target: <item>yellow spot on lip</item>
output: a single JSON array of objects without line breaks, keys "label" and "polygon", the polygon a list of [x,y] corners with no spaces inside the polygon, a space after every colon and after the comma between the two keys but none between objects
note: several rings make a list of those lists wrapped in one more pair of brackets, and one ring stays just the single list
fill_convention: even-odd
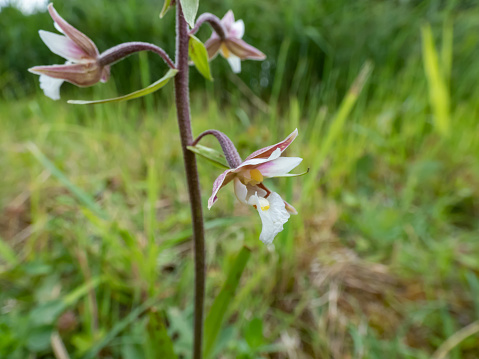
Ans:
[{"label": "yellow spot on lip", "polygon": [[[261,206],[261,210],[264,211],[265,211],[269,210],[270,206],[268,205],[264,206]],[[252,206],[256,209],[257,209],[257,206],[255,205]]]},{"label": "yellow spot on lip", "polygon": [[250,170],[250,175],[253,180],[259,183],[263,182],[263,176],[259,170],[257,169],[252,169],[254,170]]},{"label": "yellow spot on lip", "polygon": [[225,58],[229,58],[230,56],[230,52],[228,48],[227,48],[225,44],[222,44],[221,46],[222,54]]}]

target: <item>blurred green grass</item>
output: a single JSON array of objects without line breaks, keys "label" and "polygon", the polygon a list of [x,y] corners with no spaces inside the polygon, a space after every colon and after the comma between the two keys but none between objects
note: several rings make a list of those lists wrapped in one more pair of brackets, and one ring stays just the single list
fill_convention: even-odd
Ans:
[{"label": "blurred green grass", "polygon": [[[261,223],[254,212],[237,204],[231,188],[222,189],[218,203],[206,215],[208,268],[207,307],[222,287],[235,256],[245,243],[253,250],[215,348],[217,357],[232,358],[360,358],[440,358],[446,340],[479,319],[479,138],[476,52],[479,7],[472,2],[439,2],[325,1],[273,7],[269,1],[258,6],[247,1],[238,5],[226,1],[220,8],[232,7],[244,18],[255,45],[271,42],[268,86],[262,90],[253,81],[263,64],[247,61],[239,78],[226,74],[223,59],[216,60],[213,69],[214,83],[205,85],[192,71],[193,81],[199,81],[192,96],[193,129],[196,134],[213,127],[230,135],[243,158],[256,149],[279,141],[297,127],[300,134],[287,153],[305,158],[299,170],[312,169],[307,176],[268,183],[299,210],[276,240],[274,250],[266,248],[258,239]],[[0,211],[0,309],[0,358],[52,357],[51,337],[58,333],[73,359],[91,356],[93,347],[101,358],[158,358],[158,324],[166,318],[176,353],[187,357],[191,340],[193,270],[189,211],[174,110],[171,84],[148,99],[84,108],[51,101],[40,94],[17,99],[27,86],[22,81],[1,87],[7,101],[0,101]],[[141,87],[140,81],[116,76],[109,84],[86,90],[65,86],[64,98],[101,98]],[[479,344],[478,333],[472,333],[446,353],[451,358],[475,358]],[[220,170],[205,161],[198,160],[205,205],[213,182]],[[247,20],[248,6],[270,7],[272,21],[287,20],[266,30],[267,24]],[[140,58],[143,86],[155,78],[156,63]],[[374,66],[370,77],[354,82],[368,59]],[[312,42],[322,44],[321,54],[312,51]],[[61,172],[56,175],[42,155]],[[212,138],[203,143],[218,148]],[[426,19],[432,22],[432,31],[427,30]]]}]

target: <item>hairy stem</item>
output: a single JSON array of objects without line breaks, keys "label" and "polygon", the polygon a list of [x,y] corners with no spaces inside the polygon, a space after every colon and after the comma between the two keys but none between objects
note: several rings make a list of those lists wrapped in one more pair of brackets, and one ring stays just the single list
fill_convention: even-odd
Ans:
[{"label": "hairy stem", "polygon": [[189,34],[193,35],[198,31],[202,24],[206,22],[208,23],[223,41],[226,37],[226,31],[223,25],[218,17],[210,13],[202,13],[204,14],[200,15],[196,21],[194,28],[190,30]]},{"label": "hairy stem", "polygon": [[101,66],[113,64],[134,53],[142,51],[150,51],[159,55],[171,69],[176,69],[174,64],[166,52],[161,48],[155,45],[149,43],[141,42],[126,42],[113,47],[103,52],[100,56],[99,61]]},{"label": "hairy stem", "polygon": [[192,217],[194,247],[195,269],[194,326],[193,359],[202,359],[203,316],[205,289],[205,255],[204,230],[202,208],[198,174],[196,160],[194,153],[187,150],[187,146],[191,145],[193,141],[190,116],[189,94],[188,77],[189,73],[188,56],[188,44],[189,40],[188,27],[187,23],[183,15],[180,2],[176,3],[176,67],[179,71],[175,77],[175,96],[177,112],[177,117],[183,153]]},{"label": "hairy stem", "polygon": [[205,135],[211,135],[215,136],[219,143],[222,148],[224,154],[230,168],[235,168],[239,166],[242,162],[240,155],[238,153],[236,148],[228,136],[221,132],[216,130],[207,130],[202,133],[196,138],[192,144],[194,147]]}]

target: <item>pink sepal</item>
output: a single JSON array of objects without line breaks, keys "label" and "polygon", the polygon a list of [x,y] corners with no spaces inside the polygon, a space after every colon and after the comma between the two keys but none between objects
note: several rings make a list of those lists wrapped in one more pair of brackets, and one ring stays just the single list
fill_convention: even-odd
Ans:
[{"label": "pink sepal", "polygon": [[231,52],[242,60],[250,59],[253,60],[262,60],[266,59],[266,55],[256,48],[248,44],[244,41],[238,38],[230,37],[225,40],[226,46]]},{"label": "pink sepal", "polygon": [[233,170],[231,170],[233,169],[227,170],[217,177],[213,185],[213,189],[212,194],[208,201],[208,209],[210,209],[217,200],[217,194],[220,189],[231,181],[234,177]]},{"label": "pink sepal", "polygon": [[53,78],[62,79],[81,87],[91,86],[97,83],[102,78],[102,72],[96,62],[83,62],[83,63],[60,65],[44,66],[37,66],[29,69],[30,72],[40,75],[46,75]]},{"label": "pink sepal", "polygon": [[247,160],[257,158],[268,158],[275,150],[279,148],[282,152],[292,143],[297,136],[298,135],[298,131],[296,128],[286,139],[274,145],[263,148],[254,152],[245,159]]},{"label": "pink sepal", "polygon": [[52,18],[55,22],[60,28],[66,36],[72,40],[83,50],[85,54],[92,58],[97,58],[99,55],[98,49],[92,40],[84,34],[75,28],[63,19],[54,8],[51,2],[48,6],[48,10]]}]

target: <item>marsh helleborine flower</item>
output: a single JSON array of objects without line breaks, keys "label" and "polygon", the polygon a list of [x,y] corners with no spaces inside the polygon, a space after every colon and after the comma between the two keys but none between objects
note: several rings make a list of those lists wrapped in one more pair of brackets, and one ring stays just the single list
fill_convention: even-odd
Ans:
[{"label": "marsh helleborine flower", "polygon": [[240,202],[250,205],[256,208],[260,216],[263,226],[260,236],[260,240],[267,244],[271,243],[276,235],[283,230],[283,224],[287,222],[291,214],[297,214],[296,209],[286,202],[276,193],[269,190],[263,183],[264,178],[279,177],[284,176],[301,163],[302,158],[294,157],[280,157],[283,152],[292,142],[296,137],[298,133],[297,129],[284,140],[274,145],[263,148],[251,154],[240,164],[235,168],[228,169],[216,179],[213,186],[213,192],[208,202],[209,210],[217,200],[217,194],[220,189],[231,181],[234,181],[234,188],[236,196]]},{"label": "marsh helleborine flower", "polygon": [[251,59],[252,60],[264,60],[266,57],[261,51],[243,41],[242,38],[244,34],[245,28],[243,20],[235,21],[233,12],[230,9],[223,18],[221,22],[226,32],[224,41],[214,30],[211,36],[205,43],[209,58],[213,59],[219,51],[223,57],[227,59],[234,73],[239,73],[241,70],[241,60]]},{"label": "marsh helleborine flower", "polygon": [[45,95],[55,100],[60,98],[59,90],[62,83],[66,81],[81,87],[91,86],[100,81],[105,83],[108,79],[110,74],[110,67],[101,65],[99,61],[99,52],[96,46],[91,39],[68,23],[57,13],[52,4],[49,4],[48,10],[54,22],[55,28],[64,35],[57,34],[40,29],[39,34],[42,40],[52,52],[65,58],[67,61],[64,65],[42,66],[33,67],[28,70],[31,72],[40,75],[40,86],[43,90]]}]

